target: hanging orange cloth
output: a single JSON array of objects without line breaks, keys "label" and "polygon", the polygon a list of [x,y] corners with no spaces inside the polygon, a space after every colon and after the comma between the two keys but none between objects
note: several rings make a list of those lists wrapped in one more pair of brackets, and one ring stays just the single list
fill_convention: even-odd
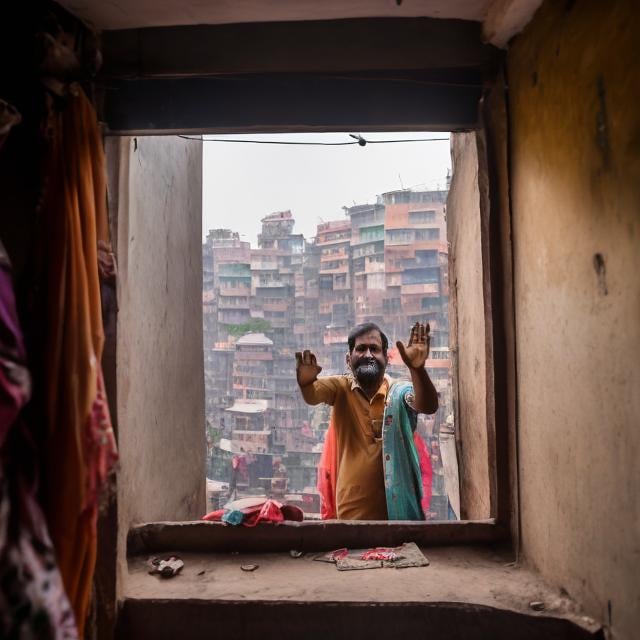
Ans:
[{"label": "hanging orange cloth", "polygon": [[43,381],[47,426],[46,447],[42,482],[44,507],[64,584],[82,637],[90,599],[96,554],[97,491],[117,456],[104,392],[100,362],[104,340],[98,267],[98,242],[108,243],[105,166],[101,135],[94,109],[85,95],[81,91],[78,96],[71,96],[65,108],[53,117],[48,168],[48,192],[41,214],[45,241],[43,260],[47,275],[46,322]]},{"label": "hanging orange cloth", "polygon": [[331,411],[329,426],[325,434],[325,438],[321,455],[317,471],[317,488],[320,495],[321,513],[321,519],[337,519],[336,490],[338,467],[337,441],[334,424],[333,411]]}]

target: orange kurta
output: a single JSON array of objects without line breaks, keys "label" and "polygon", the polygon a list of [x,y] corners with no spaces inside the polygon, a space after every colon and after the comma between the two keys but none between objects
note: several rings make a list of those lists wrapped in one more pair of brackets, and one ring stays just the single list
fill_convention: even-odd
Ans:
[{"label": "orange kurta", "polygon": [[322,377],[301,389],[305,402],[313,405],[323,403],[332,405],[332,420],[337,441],[338,473],[336,485],[336,506],[338,519],[387,520],[387,513],[382,460],[382,442],[381,433],[384,408],[389,382],[386,377],[373,398],[369,400],[351,375]]}]

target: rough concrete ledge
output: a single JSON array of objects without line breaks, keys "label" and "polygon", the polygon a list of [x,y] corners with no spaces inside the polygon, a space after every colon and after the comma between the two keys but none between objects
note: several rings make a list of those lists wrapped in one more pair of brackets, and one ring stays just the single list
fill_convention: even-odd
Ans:
[{"label": "rough concrete ledge", "polygon": [[[422,549],[430,562],[429,567],[338,572],[333,565],[315,561],[313,552],[294,559],[289,553],[179,553],[186,566],[176,578],[164,579],[149,575],[146,556],[131,557],[124,587],[118,638],[182,639],[280,637],[295,633],[304,638],[367,640],[378,637],[483,640],[487,639],[604,640],[602,629],[595,621],[584,616],[570,598],[545,584],[536,573],[512,563],[507,552],[485,548],[440,548]],[[246,572],[240,568],[247,564],[258,564],[256,571]],[[533,611],[530,602],[542,602],[543,611]]]},{"label": "rough concrete ledge", "polygon": [[142,524],[132,527],[128,536],[128,554],[151,553],[175,549],[198,552],[286,551],[293,549],[304,551],[330,550],[343,547],[354,548],[366,548],[374,546],[395,546],[410,540],[422,546],[443,546],[455,544],[477,544],[503,542],[507,541],[507,532],[492,519],[479,521],[439,522],[419,523],[413,522],[309,521],[274,524],[264,523],[252,528],[227,526],[221,523],[199,521],[193,522],[159,522]]},{"label": "rough concrete ledge", "polygon": [[117,636],[118,640],[136,639],[171,640],[209,640],[214,637],[225,637],[237,640],[261,638],[297,638],[325,640],[371,640],[375,638],[411,639],[427,637],[431,640],[596,640],[605,640],[602,630],[590,631],[565,619],[546,616],[535,616],[485,607],[448,603],[365,604],[359,603],[293,603],[239,602],[215,603],[193,600],[179,602],[168,600],[126,600],[122,608]]}]

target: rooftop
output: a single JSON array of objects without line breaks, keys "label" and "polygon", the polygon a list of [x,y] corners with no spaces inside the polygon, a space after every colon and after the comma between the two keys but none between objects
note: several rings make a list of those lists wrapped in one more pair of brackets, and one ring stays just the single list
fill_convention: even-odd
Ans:
[{"label": "rooftop", "polygon": [[236,400],[233,405],[225,410],[226,411],[236,413],[244,413],[253,414],[264,413],[268,407],[268,401],[263,399],[246,399],[242,400]]},{"label": "rooftop", "polygon": [[262,333],[247,333],[237,340],[236,345],[273,345],[273,341],[266,336]]},{"label": "rooftop", "polygon": [[292,214],[290,210],[275,212],[268,215],[261,219],[261,222],[266,222],[284,220],[288,220],[293,218]]}]

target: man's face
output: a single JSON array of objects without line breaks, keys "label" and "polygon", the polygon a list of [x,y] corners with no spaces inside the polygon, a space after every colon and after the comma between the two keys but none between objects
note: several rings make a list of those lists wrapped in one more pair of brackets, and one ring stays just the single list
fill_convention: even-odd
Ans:
[{"label": "man's face", "polygon": [[347,356],[347,363],[350,367],[358,383],[362,385],[369,385],[381,379],[386,368],[387,360],[383,353],[381,335],[375,329],[361,335],[356,338],[353,350]]}]

